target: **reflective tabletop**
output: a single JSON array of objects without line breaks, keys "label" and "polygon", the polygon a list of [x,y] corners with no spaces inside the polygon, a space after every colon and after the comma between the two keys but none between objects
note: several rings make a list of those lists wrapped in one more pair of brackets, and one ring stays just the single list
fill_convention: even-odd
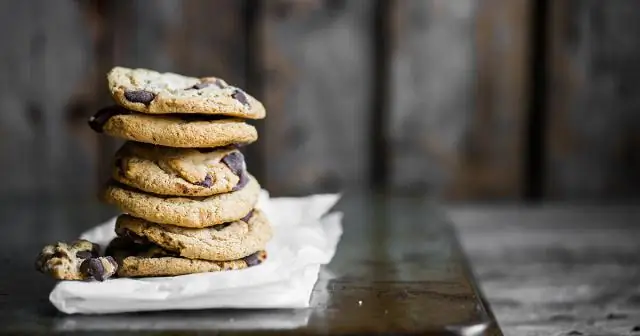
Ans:
[{"label": "reflective tabletop", "polygon": [[286,310],[219,310],[175,311],[103,315],[66,315],[58,312],[48,301],[48,295],[55,283],[33,269],[33,260],[43,245],[58,240],[71,240],[81,232],[117,213],[113,209],[89,200],[5,199],[0,204],[3,221],[1,249],[4,274],[0,279],[0,330],[27,332],[76,332],[111,331],[115,332],[174,331],[189,332],[218,331],[224,334],[244,333],[341,334],[404,334],[501,335],[490,309],[480,293],[446,214],[435,202],[426,199],[385,197],[358,194],[344,196],[335,209],[344,212],[344,233],[335,256],[331,263],[322,269],[308,309]]}]

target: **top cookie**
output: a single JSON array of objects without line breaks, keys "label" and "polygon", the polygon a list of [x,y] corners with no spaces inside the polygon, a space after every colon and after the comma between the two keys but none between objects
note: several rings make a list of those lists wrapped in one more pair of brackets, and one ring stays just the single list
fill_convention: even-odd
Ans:
[{"label": "top cookie", "polygon": [[121,67],[115,67],[107,75],[108,83],[112,96],[118,104],[134,111],[153,114],[182,113],[191,113],[217,115],[224,115],[252,119],[261,119],[265,117],[266,113],[263,105],[256,99],[240,89],[230,85],[221,79],[215,77],[195,78],[172,73],[162,73],[145,69],[132,69]]}]

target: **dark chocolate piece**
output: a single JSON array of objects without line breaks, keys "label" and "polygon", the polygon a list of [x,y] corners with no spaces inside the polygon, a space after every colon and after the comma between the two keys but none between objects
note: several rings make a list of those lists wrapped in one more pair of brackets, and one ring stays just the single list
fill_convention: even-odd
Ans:
[{"label": "dark chocolate piece", "polygon": [[101,261],[97,258],[90,258],[83,261],[80,267],[81,272],[94,278],[99,281],[104,281],[105,271],[104,267]]},{"label": "dark chocolate piece", "polygon": [[89,251],[79,251],[76,253],[76,257],[82,259],[87,259],[92,257],[92,253]]},{"label": "dark chocolate piece", "polygon": [[236,191],[241,189],[245,187],[248,184],[249,180],[248,176],[247,176],[246,172],[242,172],[240,176],[240,179],[238,183],[232,190],[232,191]]},{"label": "dark chocolate piece", "polygon": [[212,85],[212,83],[206,82],[200,82],[202,83],[198,83],[187,89],[195,89],[197,90],[205,88],[211,85]]},{"label": "dark chocolate piece", "polygon": [[258,265],[262,262],[261,261],[259,257],[260,252],[257,252],[243,258],[244,262],[245,261],[249,267]]},{"label": "dark chocolate piece", "polygon": [[213,184],[213,183],[212,179],[210,175],[206,175],[205,179],[201,182],[197,183],[197,184],[208,188],[212,186]]},{"label": "dark chocolate piece", "polygon": [[249,104],[248,99],[246,95],[242,90],[238,89],[237,89],[233,92],[232,97],[244,105],[248,106]]},{"label": "dark chocolate piece", "polygon": [[103,133],[103,128],[107,121],[112,117],[116,115],[127,114],[131,113],[127,110],[116,106],[113,106],[100,109],[94,116],[90,117],[88,123],[91,128],[95,131],[99,133]]},{"label": "dark chocolate piece", "polygon": [[254,211],[252,209],[245,217],[241,218],[242,221],[247,222],[250,220],[253,215]]},{"label": "dark chocolate piece", "polygon": [[188,90],[193,89],[197,89],[195,90],[201,89],[214,85],[219,88],[222,88],[226,87],[220,79],[211,80],[207,79],[205,79],[198,83],[187,89]]},{"label": "dark chocolate piece", "polygon": [[100,256],[100,245],[95,243],[92,243],[92,248],[91,253],[94,258]]},{"label": "dark chocolate piece", "polygon": [[114,258],[111,256],[106,256],[105,258],[112,264],[115,269],[119,268],[118,267],[118,265]]},{"label": "dark chocolate piece", "polygon": [[136,91],[125,91],[124,95],[127,100],[131,102],[143,103],[143,104],[147,105],[156,98],[154,93],[142,90],[138,90]]},{"label": "dark chocolate piece", "polygon": [[236,151],[228,154],[222,158],[223,163],[225,163],[234,174],[240,177],[244,170],[244,155],[240,152]]}]

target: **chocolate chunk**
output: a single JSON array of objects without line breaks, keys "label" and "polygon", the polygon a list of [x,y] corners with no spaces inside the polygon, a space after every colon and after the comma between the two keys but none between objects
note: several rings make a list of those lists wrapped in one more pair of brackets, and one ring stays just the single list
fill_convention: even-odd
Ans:
[{"label": "chocolate chunk", "polygon": [[261,259],[259,257],[260,252],[257,252],[255,253],[243,258],[243,259],[247,264],[249,267],[258,265],[261,263]]},{"label": "chocolate chunk", "polygon": [[204,82],[200,82],[202,83],[198,83],[189,88],[190,89],[195,89],[197,90],[205,88],[210,86],[213,83]]},{"label": "chocolate chunk", "polygon": [[108,257],[105,257],[108,262],[111,263],[115,270],[116,269],[117,271],[118,265],[114,258],[110,256],[106,256]]},{"label": "chocolate chunk", "polygon": [[92,243],[92,248],[91,253],[94,258],[100,256],[100,245],[95,243]]},{"label": "chocolate chunk", "polygon": [[254,211],[252,209],[245,217],[241,218],[242,221],[247,222],[250,220],[253,215]]},{"label": "chocolate chunk", "polygon": [[237,89],[233,92],[232,97],[244,105],[249,105],[248,99],[246,95],[242,90],[238,89]]},{"label": "chocolate chunk", "polygon": [[155,98],[155,94],[154,93],[142,90],[139,90],[135,91],[125,91],[124,95],[127,100],[131,102],[144,103],[142,104],[148,105]]},{"label": "chocolate chunk", "polygon": [[210,175],[206,175],[205,179],[201,182],[197,183],[197,184],[208,188],[212,186],[213,184],[213,183],[212,179]]},{"label": "chocolate chunk", "polygon": [[127,114],[131,113],[129,111],[119,107],[111,106],[112,107],[107,107],[99,110],[94,116],[90,117],[88,123],[91,128],[95,131],[99,133],[103,132],[103,128],[107,121],[112,117],[116,115]]},{"label": "chocolate chunk", "polygon": [[98,258],[91,258],[84,260],[80,266],[80,271],[85,274],[94,278],[99,281],[104,281],[105,271],[103,264]]},{"label": "chocolate chunk", "polygon": [[244,155],[240,152],[236,151],[226,155],[222,160],[229,168],[234,174],[240,177],[244,170]]},{"label": "chocolate chunk", "polygon": [[196,89],[196,90],[205,88],[210,86],[213,85],[217,86],[218,88],[222,88],[226,87],[226,86],[222,80],[218,79],[213,80],[205,78],[201,82],[196,84],[186,90],[192,89]]},{"label": "chocolate chunk", "polygon": [[241,189],[245,187],[249,181],[247,174],[244,172],[242,172],[240,176],[240,179],[238,183],[232,190],[232,191],[236,191]]},{"label": "chocolate chunk", "polygon": [[92,257],[92,253],[89,251],[79,251],[76,253],[76,257],[82,259],[87,259]]}]

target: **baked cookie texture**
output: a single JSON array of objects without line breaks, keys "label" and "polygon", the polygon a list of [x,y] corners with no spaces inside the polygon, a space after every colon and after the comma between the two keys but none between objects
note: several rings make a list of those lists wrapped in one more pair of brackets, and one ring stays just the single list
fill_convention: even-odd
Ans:
[{"label": "baked cookie texture", "polygon": [[118,266],[112,257],[100,257],[99,252],[99,246],[86,240],[78,240],[69,244],[62,242],[45,246],[39,255],[36,261],[36,269],[43,273],[48,274],[54,278],[60,280],[82,280],[93,279],[102,281],[114,275]]},{"label": "baked cookie texture", "polygon": [[241,189],[233,192],[205,197],[177,197],[149,194],[120,185],[112,182],[107,185],[102,194],[103,199],[108,203],[118,206],[124,212],[136,217],[144,219],[154,223],[169,224],[183,227],[200,228],[236,221],[242,218],[253,209],[259,199],[260,186],[256,179],[248,173],[243,175],[247,180],[246,185]]},{"label": "baked cookie texture", "polygon": [[192,259],[199,259],[219,261],[239,259],[264,249],[272,236],[272,229],[266,217],[262,211],[255,209],[242,219],[232,222],[201,229],[195,229],[154,223],[127,215],[122,215],[118,217],[115,230],[118,236],[125,237],[142,244],[150,242],[176,254],[181,257]]},{"label": "baked cookie texture", "polygon": [[261,264],[267,257],[266,251],[260,251],[240,259],[228,261],[217,261],[182,258],[173,253],[153,244],[137,244],[126,238],[120,237],[113,239],[107,248],[106,254],[113,257],[117,262],[119,266],[117,275],[121,277],[152,277],[186,275],[187,274],[233,270],[243,269]]},{"label": "baked cookie texture", "polygon": [[263,119],[267,115],[263,105],[249,94],[217,77],[198,78],[149,70],[114,67],[107,75],[108,86],[116,105],[102,109],[89,119],[89,126],[96,132],[128,140],[116,153],[113,164],[112,178],[102,191],[101,196],[103,200],[120,208],[125,213],[118,217],[115,229],[117,236],[107,247],[105,256],[99,256],[99,246],[84,240],[45,246],[35,262],[38,270],[60,280],[105,280],[112,276],[131,277],[173,276],[196,273],[243,269],[261,264],[267,257],[265,248],[274,233],[263,211],[255,208],[260,194],[260,184],[247,171],[244,157],[238,148],[258,140],[257,128],[247,123],[246,119]]},{"label": "baked cookie texture", "polygon": [[111,136],[133,141],[171,147],[186,148],[205,148],[222,147],[235,144],[247,145],[254,142],[259,138],[256,128],[241,119],[180,115],[148,115],[140,113],[133,113],[116,105],[102,109],[89,119],[89,124],[94,131],[103,132]]},{"label": "baked cookie texture", "polygon": [[122,67],[114,67],[107,75],[109,89],[113,98],[118,104],[131,110],[149,114],[190,113],[233,116],[250,119],[261,119],[265,117],[266,113],[263,105],[253,97],[237,87],[230,85],[223,80],[215,77],[195,78],[167,72],[163,73],[146,69],[133,69]]},{"label": "baked cookie texture", "polygon": [[207,196],[234,191],[241,188],[240,177],[247,172],[244,156],[238,149],[231,147],[212,149],[181,149],[157,146],[141,143],[127,142],[116,152],[112,176],[114,180],[139,190],[160,195],[187,196]]}]

